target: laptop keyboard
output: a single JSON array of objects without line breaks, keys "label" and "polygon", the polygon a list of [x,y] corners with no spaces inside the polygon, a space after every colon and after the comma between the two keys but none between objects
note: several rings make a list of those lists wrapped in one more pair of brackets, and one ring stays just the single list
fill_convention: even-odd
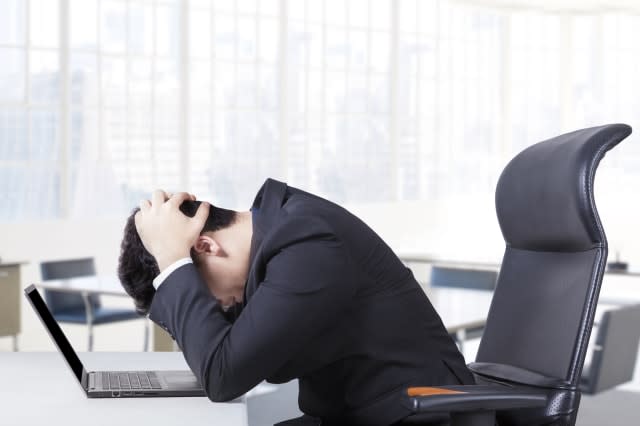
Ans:
[{"label": "laptop keyboard", "polygon": [[162,388],[155,372],[102,372],[102,379],[103,389],[117,390],[142,389],[160,389]]}]

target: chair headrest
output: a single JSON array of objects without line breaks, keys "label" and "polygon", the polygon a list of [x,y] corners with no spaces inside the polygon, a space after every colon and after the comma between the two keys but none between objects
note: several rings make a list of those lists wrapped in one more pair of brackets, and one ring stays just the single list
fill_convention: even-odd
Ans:
[{"label": "chair headrest", "polygon": [[496,210],[503,236],[508,246],[521,249],[549,251],[581,251],[606,244],[606,238],[600,222],[593,198],[593,182],[596,168],[604,154],[631,133],[631,127],[625,124],[613,124],[574,131],[530,146],[517,155],[505,168],[498,182],[496,192]]}]

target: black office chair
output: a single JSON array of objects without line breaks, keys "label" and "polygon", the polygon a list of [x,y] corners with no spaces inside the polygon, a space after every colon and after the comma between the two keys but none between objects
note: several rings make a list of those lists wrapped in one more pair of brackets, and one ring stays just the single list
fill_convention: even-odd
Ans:
[{"label": "black office chair", "polygon": [[590,364],[585,364],[580,383],[580,390],[586,394],[596,394],[632,380],[636,363],[640,338],[640,303],[605,311],[602,316],[598,325]]},{"label": "black office chair", "polygon": [[[103,324],[142,318],[145,322],[144,350],[148,351],[149,325],[145,317],[139,315],[134,309],[106,308],[101,305],[100,298],[97,294],[74,293],[64,291],[44,290],[45,300],[56,321],[61,322],[80,324],[88,324],[88,350],[93,351],[93,326]],[[94,258],[42,262],[40,265],[42,280],[57,280],[91,276],[96,276]]]},{"label": "black office chair", "polygon": [[496,209],[506,248],[487,322],[475,363],[468,365],[476,379],[476,385],[411,388],[402,389],[403,403],[416,414],[406,421],[420,420],[421,415],[449,413],[449,424],[459,426],[494,426],[496,419],[500,425],[575,425],[580,399],[579,383],[607,257],[607,241],[594,203],[593,184],[596,169],[604,154],[631,133],[631,128],[622,123],[575,131],[531,146],[516,156],[506,167],[499,180],[496,191]]}]

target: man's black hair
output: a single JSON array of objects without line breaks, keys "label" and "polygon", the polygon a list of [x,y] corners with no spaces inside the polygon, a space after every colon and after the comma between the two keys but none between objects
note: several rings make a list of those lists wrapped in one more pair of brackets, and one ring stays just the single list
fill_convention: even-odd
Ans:
[{"label": "man's black hair", "polygon": [[[135,208],[127,220],[124,230],[124,235],[121,245],[118,268],[118,275],[121,283],[127,294],[133,298],[136,309],[141,315],[147,315],[155,292],[152,281],[160,273],[158,265],[155,259],[145,248],[136,229],[134,220],[135,214],[141,209]],[[235,221],[236,215],[235,211],[215,207],[211,205],[208,217],[201,232],[215,231],[228,227]],[[181,204],[180,209],[184,214],[190,217],[194,216],[201,202],[188,200]],[[192,249],[191,257],[195,257]]]}]

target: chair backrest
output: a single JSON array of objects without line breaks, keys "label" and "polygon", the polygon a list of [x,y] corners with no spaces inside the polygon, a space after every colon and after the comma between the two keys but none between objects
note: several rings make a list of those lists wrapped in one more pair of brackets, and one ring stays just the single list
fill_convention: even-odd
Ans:
[{"label": "chair backrest", "polygon": [[495,289],[497,278],[497,271],[489,269],[462,268],[448,267],[436,265],[431,267],[430,284],[433,287],[447,287],[486,290],[490,291]]},{"label": "chair backrest", "polygon": [[636,363],[640,338],[640,303],[621,307],[603,312],[598,328],[590,366],[582,376],[581,389],[584,393],[595,394],[632,380]]},{"label": "chair backrest", "polygon": [[[56,261],[51,261],[41,262],[40,267],[42,280],[56,280],[88,276],[92,276],[96,275],[94,258],[82,258],[80,259],[75,259]],[[45,290],[45,297],[46,303],[53,314],[73,310],[81,310],[85,309],[84,300],[80,294],[59,291]],[[98,295],[89,295],[90,304],[96,308],[100,306],[100,300]]]},{"label": "chair backrest", "polygon": [[595,206],[593,184],[597,167],[604,154],[631,133],[631,128],[623,124],[614,124],[571,132],[528,147],[511,160],[501,175],[496,190],[496,211],[506,247],[494,294],[475,363],[468,365],[479,381],[499,382],[546,393],[548,402],[546,406],[533,409],[498,412],[498,421],[507,424],[575,424],[580,400],[579,381],[584,362],[607,257],[607,241]]}]

